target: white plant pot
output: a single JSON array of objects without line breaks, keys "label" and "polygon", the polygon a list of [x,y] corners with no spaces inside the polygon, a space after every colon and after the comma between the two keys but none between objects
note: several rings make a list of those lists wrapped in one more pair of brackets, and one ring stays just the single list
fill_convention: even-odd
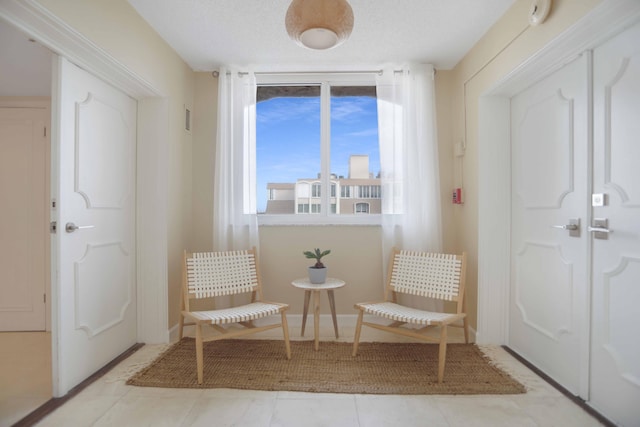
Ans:
[{"label": "white plant pot", "polygon": [[326,282],[327,269],[326,267],[322,268],[308,267],[308,274],[310,282],[310,283],[315,284],[322,284]]}]

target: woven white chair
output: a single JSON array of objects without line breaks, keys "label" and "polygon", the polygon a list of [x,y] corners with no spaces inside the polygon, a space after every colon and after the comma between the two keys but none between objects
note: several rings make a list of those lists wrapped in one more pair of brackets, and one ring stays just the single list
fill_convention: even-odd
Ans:
[{"label": "woven white chair", "polygon": [[[420,252],[400,251],[394,248],[390,257],[384,301],[361,303],[354,305],[359,311],[354,341],[353,356],[357,355],[362,325],[429,342],[439,342],[438,383],[443,381],[446,357],[447,335],[447,326],[464,327],[465,342],[469,343],[469,337],[464,290],[466,263],[466,254],[458,255]],[[397,294],[405,294],[415,296],[456,302],[456,313],[433,312],[402,305],[397,302]],[[362,320],[365,313],[394,321],[387,325]],[[426,330],[435,327],[441,327],[439,339],[425,335]]]},{"label": "woven white chair", "polygon": [[[291,354],[287,321],[285,312],[288,308],[287,304],[263,301],[262,288],[255,247],[250,250],[200,253],[184,253],[182,310],[179,325],[179,335],[182,339],[184,326],[195,325],[196,352],[198,383],[203,384],[203,343],[255,333],[282,327],[287,358],[291,359]],[[190,301],[205,299],[215,304],[215,297],[236,295],[251,293],[251,302],[233,307],[199,311],[192,311]],[[281,322],[257,327],[252,321],[279,313],[281,317]],[[201,325],[208,325],[214,328],[219,334],[204,339]],[[240,325],[245,328],[228,328],[233,325]]]}]

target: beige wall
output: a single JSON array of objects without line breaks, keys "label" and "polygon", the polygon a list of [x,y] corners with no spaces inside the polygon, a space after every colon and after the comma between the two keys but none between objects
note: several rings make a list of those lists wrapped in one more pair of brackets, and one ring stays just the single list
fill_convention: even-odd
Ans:
[{"label": "beige wall", "polygon": [[[374,226],[265,226],[260,228],[260,265],[266,299],[290,303],[290,313],[302,313],[302,292],[289,285],[293,279],[307,276],[306,268],[313,263],[302,255],[303,251],[315,248],[331,249],[332,253],[323,260],[329,269],[329,275],[346,281],[348,286],[336,292],[336,309],[338,314],[355,315],[354,303],[382,298],[384,284],[382,269],[381,228]],[[191,246],[199,251],[212,249],[213,169],[217,91],[217,80],[208,73],[197,73],[195,103],[197,111],[194,120],[193,174],[194,192],[194,232]],[[451,81],[450,73],[437,73],[436,80],[437,107],[447,112],[438,118],[439,147],[441,166],[440,174],[443,197],[443,216],[445,248],[452,248],[454,240],[450,198],[452,152],[450,148],[451,127],[448,113],[451,102],[448,95]],[[320,310],[327,313],[328,305],[324,299]]]},{"label": "beige wall", "polygon": [[[166,126],[169,137],[168,231],[169,289],[169,328],[177,323],[179,294],[181,253],[184,248],[206,250],[211,248],[213,192],[213,164],[217,94],[217,80],[208,73],[194,73],[146,23],[125,0],[36,0],[41,4],[148,82],[168,98],[170,113],[169,121],[157,126]],[[477,285],[477,239],[478,231],[477,168],[478,98],[483,92],[594,7],[601,0],[555,0],[549,19],[540,27],[529,27],[527,22],[530,0],[518,0],[452,71],[437,71],[436,85],[444,247],[446,251],[467,251],[470,256],[468,276],[469,290],[469,311],[472,325],[476,325]],[[337,309],[340,314],[353,314],[352,302],[377,298],[382,294],[382,266],[380,260],[380,229],[376,227],[261,227],[261,265],[267,298],[291,303],[294,314],[301,311],[301,295],[288,285],[293,278],[304,276],[308,262],[301,252],[314,247],[329,248],[334,252],[326,259],[331,275],[343,278],[350,284],[337,295]],[[451,190],[456,186],[464,186],[464,206],[451,205]],[[453,144],[464,139],[468,147],[463,159],[453,157]],[[184,132],[184,106],[191,109],[193,116],[192,133]]]},{"label": "beige wall", "polygon": [[[373,226],[266,226],[260,228],[260,265],[266,299],[290,303],[290,313],[302,313],[303,293],[291,286],[291,280],[307,276],[307,267],[313,264],[312,260],[306,259],[302,252],[314,248],[331,249],[332,253],[322,259],[328,270],[328,276],[344,279],[347,283],[346,287],[336,291],[336,310],[338,314],[354,314],[353,304],[381,297],[383,290],[381,263],[381,241],[380,228]],[[326,295],[321,303],[321,313],[329,313]]]},{"label": "beige wall", "polygon": [[195,84],[195,97],[193,121],[193,223],[191,244],[188,249],[192,251],[212,251],[213,239],[213,189],[215,154],[215,146],[217,126],[217,109],[218,79],[213,77],[211,73],[196,73]]},{"label": "beige wall", "polygon": [[168,327],[178,322],[178,302],[181,272],[181,256],[183,248],[188,247],[192,225],[192,135],[184,130],[184,111],[185,105],[193,111],[194,99],[194,73],[136,12],[126,0],[38,0],[39,3],[149,83],[167,98],[169,109],[169,122],[156,124],[165,128],[169,138],[168,157],[169,161],[167,234],[169,295],[168,296],[169,314]]},{"label": "beige wall", "polygon": [[443,252],[452,252],[456,250],[455,243],[457,234],[453,216],[454,212],[460,206],[452,204],[451,195],[453,188],[458,185],[455,179],[455,165],[461,160],[454,158],[453,147],[454,142],[452,128],[452,102],[451,95],[453,80],[451,71],[437,70],[435,78],[435,88],[437,119],[438,148],[442,215],[443,245]]},{"label": "beige wall", "polygon": [[582,17],[602,0],[555,0],[549,17],[542,25],[535,27],[528,26],[528,16],[530,1],[518,0],[507,12],[485,35],[451,72],[453,80],[449,96],[453,101],[453,107],[451,111],[452,141],[466,140],[466,153],[460,164],[453,168],[456,185],[464,178],[464,205],[454,208],[454,220],[456,231],[455,247],[457,251],[467,251],[469,255],[468,276],[468,310],[472,326],[476,328],[477,306],[478,208],[477,192],[478,162],[477,142],[478,130],[478,101],[480,96],[515,68]]}]

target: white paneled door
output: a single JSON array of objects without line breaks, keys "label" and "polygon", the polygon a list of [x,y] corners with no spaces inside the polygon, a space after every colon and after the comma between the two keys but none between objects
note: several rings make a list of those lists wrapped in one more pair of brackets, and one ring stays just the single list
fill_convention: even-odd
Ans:
[{"label": "white paneled door", "polygon": [[511,99],[512,178],[511,287],[510,303],[509,346],[577,396],[587,392],[581,373],[587,369],[588,321],[587,236],[584,231],[587,201],[588,124],[587,93],[587,59],[584,55]]},{"label": "white paneled door", "polygon": [[135,197],[136,101],[60,57],[56,63],[57,86],[55,102],[60,126],[56,149],[58,169],[53,193],[57,195],[57,208],[54,214],[58,224],[58,231],[53,238],[56,256],[54,260],[57,276],[54,285],[54,395],[61,396],[131,346],[136,343]]},{"label": "white paneled door", "polygon": [[629,426],[640,426],[640,280],[640,23],[632,28],[594,50],[594,190],[596,201],[593,211],[594,221],[598,220],[610,233],[593,231],[593,299],[592,310],[591,385],[590,404],[620,425]]},{"label": "white paneled door", "polygon": [[548,375],[618,425],[638,427],[640,420],[640,234],[640,44],[640,22],[512,98],[511,108],[512,174],[511,287],[509,323],[509,345]]},{"label": "white paneled door", "polygon": [[0,108],[0,201],[0,296],[0,331],[42,331],[46,328],[45,309],[45,289],[48,266],[47,257],[48,212],[47,205],[48,168],[46,127],[48,111],[44,108]]}]

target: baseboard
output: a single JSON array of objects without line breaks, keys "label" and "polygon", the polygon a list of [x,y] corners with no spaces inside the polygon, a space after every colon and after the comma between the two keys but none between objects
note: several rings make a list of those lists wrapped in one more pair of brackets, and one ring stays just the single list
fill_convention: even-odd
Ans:
[{"label": "baseboard", "polygon": [[[179,324],[175,324],[174,326],[169,329],[168,334],[169,338],[169,342],[172,343],[178,341],[179,331]],[[190,327],[188,327],[192,329],[194,328]]]}]

